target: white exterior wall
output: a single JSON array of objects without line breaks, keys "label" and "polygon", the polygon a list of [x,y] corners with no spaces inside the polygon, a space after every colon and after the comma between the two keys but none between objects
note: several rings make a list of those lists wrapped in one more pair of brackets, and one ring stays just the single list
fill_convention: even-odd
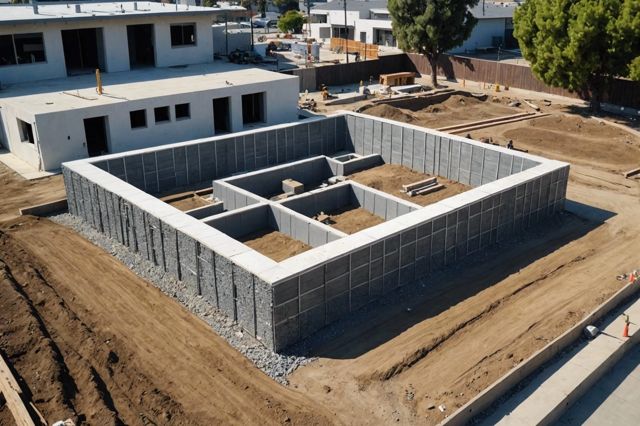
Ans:
[{"label": "white exterior wall", "polygon": [[[8,84],[67,77],[61,30],[87,28],[102,28],[104,44],[105,67],[107,72],[126,71],[130,69],[128,48],[127,25],[146,24],[154,24],[154,44],[157,67],[206,63],[213,61],[213,40],[210,15],[201,16],[131,17],[131,19],[90,19],[79,21],[57,22],[0,26],[0,35],[26,33],[42,33],[45,47],[46,62],[31,64],[4,66],[0,67],[0,84]],[[171,47],[170,25],[178,23],[196,23],[196,46]]]},{"label": "white exterior wall", "polygon": [[505,18],[498,18],[496,19],[479,19],[470,36],[461,46],[452,50],[451,53],[462,53],[466,51],[472,51],[479,48],[492,46],[492,37],[504,37],[505,29]]},{"label": "white exterior wall", "polygon": [[[42,156],[42,170],[57,170],[62,162],[88,157],[83,121],[86,118],[107,116],[107,130],[110,153],[120,152],[205,137],[214,135],[212,99],[230,96],[230,116],[232,132],[263,126],[295,121],[297,117],[298,79],[291,78],[264,83],[239,85],[207,91],[145,99],[36,115],[30,115],[25,111],[18,111],[5,106],[0,110],[12,153],[36,168],[40,168],[38,146]],[[242,94],[265,92],[265,122],[245,127],[242,121]],[[21,142],[16,117],[34,123],[35,145]],[[145,108],[147,117],[147,128],[131,129],[129,112]],[[170,106],[171,121],[156,124],[154,118],[154,107]],[[189,102],[191,118],[176,121],[174,105]]]},{"label": "white exterior wall", "polygon": [[366,35],[366,43],[375,44],[374,33],[374,29],[392,30],[392,22],[389,20],[379,20],[365,19],[361,19],[356,22],[356,35],[355,39],[360,41],[360,33],[365,31]]},{"label": "white exterior wall", "polygon": [[42,25],[21,25],[19,26],[0,26],[0,35],[23,33],[31,33],[36,32],[43,33],[43,40],[45,48],[46,61],[37,63],[2,66],[0,68],[0,84],[4,85],[18,82],[42,80],[45,79],[66,77],[66,70],[63,52],[62,39],[60,29]]},{"label": "white exterior wall", "polygon": [[38,138],[35,122],[34,114],[27,111],[17,110],[9,105],[3,105],[0,111],[0,121],[2,125],[2,129],[0,129],[0,142],[5,148],[9,149],[12,153],[37,169],[39,168],[40,162],[40,156],[38,151],[39,147],[37,143],[33,144],[21,141],[20,132],[17,119],[24,121],[31,124],[34,132],[34,140]]}]

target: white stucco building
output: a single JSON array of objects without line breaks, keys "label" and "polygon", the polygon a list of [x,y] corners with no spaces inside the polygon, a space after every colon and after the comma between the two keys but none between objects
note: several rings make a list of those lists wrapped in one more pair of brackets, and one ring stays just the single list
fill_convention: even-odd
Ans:
[{"label": "white stucco building", "polygon": [[[512,36],[513,28],[512,18],[517,2],[480,2],[471,12],[479,20],[468,40],[461,46],[453,50],[452,53],[470,51],[500,45],[504,48],[514,48],[518,46]],[[397,43],[392,31],[392,24],[387,7],[387,0],[348,0],[347,4],[346,23],[349,38],[371,44],[392,47],[397,47]],[[345,20],[344,3],[340,0],[335,0],[330,2],[318,4],[310,10],[312,22],[311,37],[327,42],[332,37],[344,37],[345,27]]]},{"label": "white stucco building", "polygon": [[[144,2],[82,3],[75,4],[57,3],[0,6],[0,144],[38,170],[56,170],[63,161],[175,142],[297,120],[298,77],[275,73],[260,69],[213,60],[214,51],[212,25],[218,15],[236,11],[238,7],[211,8]],[[98,93],[95,69],[101,70],[103,93]]]}]

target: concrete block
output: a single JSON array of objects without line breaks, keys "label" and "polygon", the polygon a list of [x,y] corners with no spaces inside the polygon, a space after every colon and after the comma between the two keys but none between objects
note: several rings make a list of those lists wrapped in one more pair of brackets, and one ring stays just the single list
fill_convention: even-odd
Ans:
[{"label": "concrete block", "polygon": [[325,287],[319,287],[304,294],[301,294],[299,303],[301,312],[318,306],[324,304],[325,300]]},{"label": "concrete block", "polygon": [[349,290],[349,281],[350,279],[349,274],[346,273],[342,275],[331,280],[326,282],[325,287],[327,300],[331,299],[336,296],[344,292]]},{"label": "concrete block", "polygon": [[305,293],[312,290],[324,285],[324,266],[321,266],[304,273],[300,277],[300,293]]},{"label": "concrete block", "polygon": [[218,304],[221,311],[231,318],[236,319],[235,291],[235,286],[233,280],[233,273],[232,262],[216,253],[215,256],[215,270],[216,284],[218,292]]},{"label": "concrete block", "polygon": [[384,122],[386,123],[382,123],[382,138],[381,155],[383,159],[386,163],[392,163],[392,124]]},{"label": "concrete block", "polygon": [[344,316],[349,312],[350,308],[350,296],[348,291],[328,300],[326,304],[326,322],[329,323],[334,321]]},{"label": "concrete block", "polygon": [[386,274],[383,277],[383,295],[393,290],[399,286],[399,271],[400,270],[396,269]]},{"label": "concrete block", "polygon": [[402,136],[402,151],[401,164],[406,167],[413,168],[413,147],[414,133],[413,129],[403,127],[401,132]]},{"label": "concrete block", "polygon": [[256,310],[256,337],[260,338],[265,346],[272,349],[274,348],[274,344],[273,313],[272,306],[273,295],[271,285],[254,276],[255,312]]},{"label": "concrete block", "polygon": [[394,270],[396,270],[399,266],[400,259],[400,255],[399,251],[395,251],[391,253],[384,256],[384,272],[385,274]]},{"label": "concrete block", "polygon": [[233,265],[233,277],[236,290],[236,316],[239,325],[253,336],[256,336],[256,326],[255,303],[254,294],[253,275],[243,268]]},{"label": "concrete block", "polygon": [[275,325],[284,321],[286,321],[297,316],[299,312],[299,300],[296,298],[291,300],[280,305],[274,306],[274,314],[273,316]]},{"label": "concrete block", "polygon": [[344,256],[337,259],[331,261],[326,264],[325,269],[325,278],[327,282],[339,276],[344,274],[349,271],[350,261],[350,256]]},{"label": "concrete block", "polygon": [[352,289],[350,296],[350,311],[354,311],[360,308],[368,303],[370,299],[369,292],[369,286],[367,282],[361,285]]},{"label": "concrete block", "polygon": [[298,341],[299,337],[299,326],[298,317],[296,317],[276,325],[275,326],[275,332],[274,330],[275,338],[274,347],[276,351],[280,351],[284,349],[288,346]]},{"label": "concrete block", "polygon": [[300,313],[298,319],[299,317],[300,336],[301,338],[309,336],[323,327],[324,327],[325,323],[326,308],[324,304],[321,304],[310,309]]},{"label": "concrete block", "polygon": [[351,281],[350,285],[352,288],[360,285],[366,282],[368,282],[369,278],[369,269],[370,269],[368,264],[367,264],[351,271]]},{"label": "concrete block", "polygon": [[414,262],[416,257],[416,244],[417,243],[413,242],[408,244],[401,247],[400,254],[400,266],[403,267],[408,265]]},{"label": "concrete block", "polygon": [[440,138],[439,162],[438,175],[449,178],[450,147],[450,140],[445,137]]},{"label": "concrete block", "polygon": [[273,285],[273,295],[274,305],[279,305],[298,297],[298,283],[299,277],[296,276],[283,282],[279,283]]}]

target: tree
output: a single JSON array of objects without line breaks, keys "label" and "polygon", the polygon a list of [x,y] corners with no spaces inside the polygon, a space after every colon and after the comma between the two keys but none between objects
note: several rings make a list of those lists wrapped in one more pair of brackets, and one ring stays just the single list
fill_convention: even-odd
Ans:
[{"label": "tree", "polygon": [[280,31],[284,32],[299,33],[303,26],[305,21],[304,16],[299,12],[294,10],[290,10],[280,17],[277,24]]},{"label": "tree", "polygon": [[437,88],[437,63],[441,54],[462,44],[470,35],[477,21],[473,16],[469,8],[477,4],[479,0],[389,0],[388,8],[392,21],[393,32],[398,41],[399,47],[406,51],[419,53],[426,56],[430,64],[432,72],[432,85]]},{"label": "tree", "polygon": [[632,61],[640,55],[640,0],[528,0],[515,11],[514,20],[514,34],[518,41],[524,57],[530,62],[534,75],[547,84],[576,92],[586,99],[590,99],[592,111],[599,111],[603,93],[610,80],[618,76],[629,76]]},{"label": "tree", "polygon": [[299,10],[299,1],[297,0],[272,0],[272,2],[275,6],[279,8],[280,12],[283,13],[290,10]]}]

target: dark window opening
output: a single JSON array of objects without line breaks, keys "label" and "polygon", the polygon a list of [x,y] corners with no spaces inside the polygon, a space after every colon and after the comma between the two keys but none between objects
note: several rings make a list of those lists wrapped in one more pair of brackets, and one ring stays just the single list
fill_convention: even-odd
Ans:
[{"label": "dark window opening", "polygon": [[182,119],[186,119],[190,118],[190,105],[189,103],[186,103],[182,104],[176,104],[175,107],[175,112],[176,120]]},{"label": "dark window opening", "polygon": [[215,134],[226,133],[231,131],[230,126],[229,103],[230,102],[228,97],[213,99],[214,128]]},{"label": "dark window opening", "polygon": [[26,34],[4,35],[0,36],[0,66],[6,65],[25,64],[41,62],[45,62],[46,58],[42,33],[24,33]]},{"label": "dark window opening", "polygon": [[127,26],[127,31],[129,58],[131,68],[151,67],[155,66],[155,57],[153,39],[153,24],[142,24],[140,25],[131,25]]},{"label": "dark window opening", "polygon": [[164,106],[162,107],[158,107],[154,108],[154,112],[155,122],[157,123],[170,121],[170,113],[169,106]]},{"label": "dark window opening", "polygon": [[137,128],[142,128],[147,126],[146,117],[146,110],[142,110],[131,111],[130,114],[130,119],[131,127],[132,129]]},{"label": "dark window opening", "polygon": [[264,122],[264,93],[255,93],[255,94],[242,95],[243,125],[260,122]]},{"label": "dark window opening", "polygon": [[33,131],[31,124],[17,118],[19,129],[20,137],[22,142],[25,142],[33,144],[35,143]]},{"label": "dark window opening", "polygon": [[85,137],[86,138],[88,155],[91,157],[107,154],[108,152],[107,125],[106,126],[107,117],[105,116],[84,119]]},{"label": "dark window opening", "polygon": [[196,44],[195,24],[177,24],[175,25],[171,25],[170,29],[171,35],[171,43],[172,47],[194,45]]},{"label": "dark window opening", "polygon": [[91,73],[98,69],[104,71],[104,48],[101,28],[86,28],[88,29],[65,30],[61,30],[66,69],[68,75]]}]

